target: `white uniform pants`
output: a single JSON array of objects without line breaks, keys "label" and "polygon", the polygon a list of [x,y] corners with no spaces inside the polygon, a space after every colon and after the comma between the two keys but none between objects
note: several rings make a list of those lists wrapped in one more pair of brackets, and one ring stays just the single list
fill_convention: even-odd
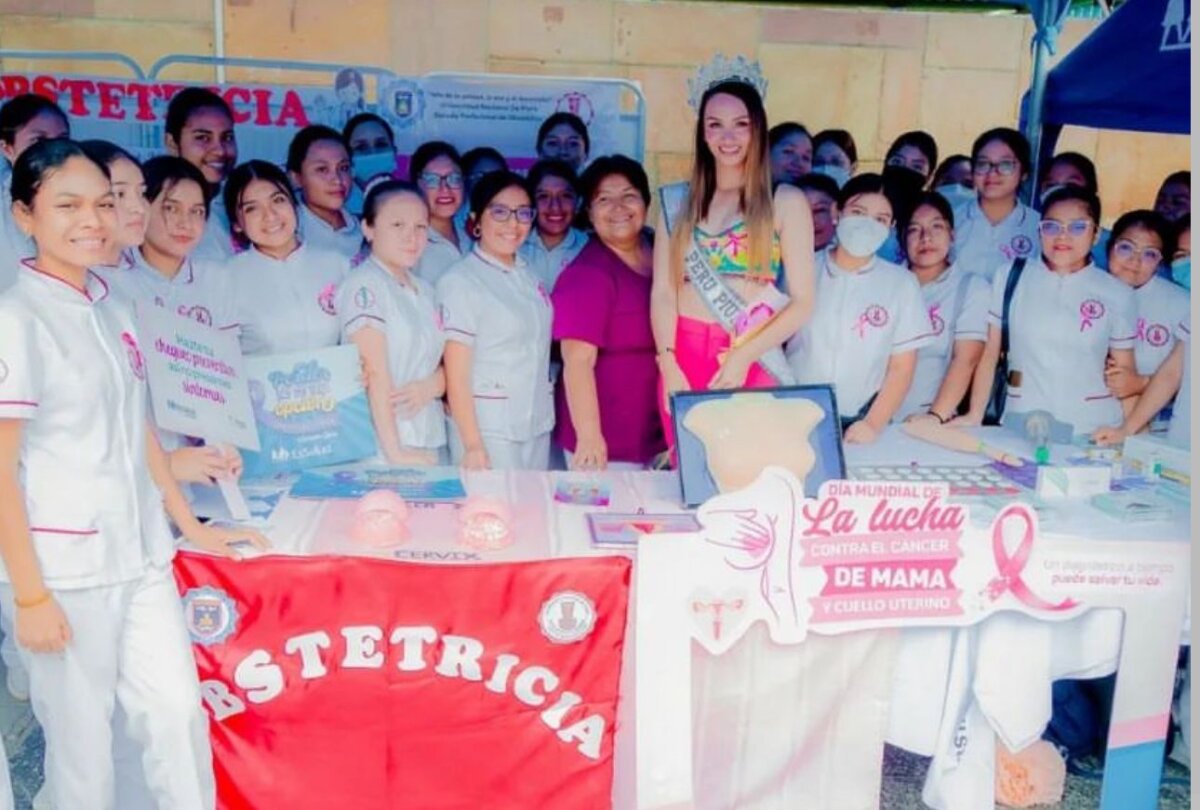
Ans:
[{"label": "white uniform pants", "polygon": [[[484,434],[482,438],[493,470],[518,469],[543,471],[549,469],[550,455],[550,431],[525,441],[514,441]],[[457,429],[450,427],[450,445],[452,462],[456,465],[460,464],[465,452]]]},{"label": "white uniform pants", "polygon": [[[140,751],[147,789],[160,810],[211,810],[216,804],[207,718],[201,703],[196,669],[178,595],[169,569],[151,569],[139,580],[118,585],[56,592],[55,596],[71,627],[72,639],[63,653],[41,654],[18,648],[30,675],[32,707],[46,737],[46,773],[55,809],[116,810],[112,748],[114,711],[119,703],[125,718],[124,736]],[[11,586],[2,586],[3,609],[11,615],[15,611]]]}]

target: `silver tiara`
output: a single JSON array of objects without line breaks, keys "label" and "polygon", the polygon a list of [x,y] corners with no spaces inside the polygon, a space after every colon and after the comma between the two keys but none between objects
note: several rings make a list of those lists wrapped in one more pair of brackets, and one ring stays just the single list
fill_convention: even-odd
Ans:
[{"label": "silver tiara", "polygon": [[728,59],[720,52],[706,65],[701,66],[695,77],[688,80],[689,104],[698,113],[702,97],[710,88],[723,82],[738,82],[751,85],[765,101],[767,82],[763,75],[760,63],[756,61],[752,62],[740,55],[733,59]]}]

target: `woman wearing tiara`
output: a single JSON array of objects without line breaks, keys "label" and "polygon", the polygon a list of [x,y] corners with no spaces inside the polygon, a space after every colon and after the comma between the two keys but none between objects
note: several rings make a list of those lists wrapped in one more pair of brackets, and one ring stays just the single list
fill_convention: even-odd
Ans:
[{"label": "woman wearing tiara", "polygon": [[691,84],[691,104],[699,112],[695,133],[695,154],[690,182],[660,188],[662,207],[657,231],[671,238],[655,240],[651,316],[664,393],[659,402],[669,447],[675,446],[670,417],[670,394],[684,390],[774,386],[792,383],[792,375],[779,347],[806,322],[812,310],[814,284],[813,225],[807,199],[799,189],[783,184],[772,195],[766,119],[762,96],[766,84],[757,65],[750,65],[741,57],[731,62],[719,56]]}]

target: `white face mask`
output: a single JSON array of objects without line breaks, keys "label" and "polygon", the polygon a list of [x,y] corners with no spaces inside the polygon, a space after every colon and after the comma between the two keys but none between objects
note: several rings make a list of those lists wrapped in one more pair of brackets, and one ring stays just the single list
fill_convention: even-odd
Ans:
[{"label": "white face mask", "polygon": [[838,165],[831,164],[813,165],[812,173],[825,175],[833,179],[840,189],[850,179],[851,175],[849,170]]},{"label": "white face mask", "polygon": [[852,256],[859,258],[866,258],[875,254],[886,241],[891,231],[889,227],[870,217],[858,215],[841,217],[836,228],[838,244]]}]

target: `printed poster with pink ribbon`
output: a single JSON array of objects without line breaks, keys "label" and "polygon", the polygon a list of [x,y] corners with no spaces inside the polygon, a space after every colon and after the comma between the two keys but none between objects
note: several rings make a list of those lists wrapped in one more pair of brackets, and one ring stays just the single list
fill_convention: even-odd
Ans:
[{"label": "printed poster with pink ribbon", "polygon": [[988,521],[972,521],[966,504],[950,501],[949,484],[834,480],[823,483],[815,498],[805,498],[802,482],[783,468],[767,467],[750,486],[715,496],[698,509],[699,531],[643,539],[638,546],[637,696],[638,808],[669,808],[692,800],[690,690],[693,640],[714,656],[725,654],[760,621],[774,645],[799,645],[811,634],[828,635],[895,627],[958,627],[976,624],[1000,612],[1019,612],[1043,621],[1062,622],[1099,607],[1124,610],[1126,628],[1138,628],[1122,638],[1110,737],[1110,767],[1106,773],[1102,809],[1135,806],[1126,801],[1133,792],[1154,799],[1158,775],[1141,760],[1139,745],[1160,743],[1165,730],[1190,570],[1187,544],[1142,538],[1104,542],[1040,532],[1033,507],[1014,501]]},{"label": "printed poster with pink ribbon", "polygon": [[[1108,569],[1093,569],[1067,557],[1057,558],[1047,544],[1039,545],[1036,513],[1020,502],[1004,507],[985,530],[970,523],[967,505],[951,502],[948,483],[827,481],[813,499],[805,499],[802,485],[790,472],[769,467],[751,488],[713,498],[697,512],[702,528],[693,544],[704,550],[689,564],[699,584],[688,608],[694,616],[690,633],[714,654],[727,650],[753,621],[766,621],[773,639],[781,643],[798,643],[810,632],[829,633],[890,626],[970,624],[999,609],[1069,615],[1081,607],[1081,596],[1097,585],[1126,582],[1132,587],[1150,587],[1153,575],[1123,572],[1114,580]],[[699,596],[716,592],[731,594],[732,604],[717,612]]]}]

